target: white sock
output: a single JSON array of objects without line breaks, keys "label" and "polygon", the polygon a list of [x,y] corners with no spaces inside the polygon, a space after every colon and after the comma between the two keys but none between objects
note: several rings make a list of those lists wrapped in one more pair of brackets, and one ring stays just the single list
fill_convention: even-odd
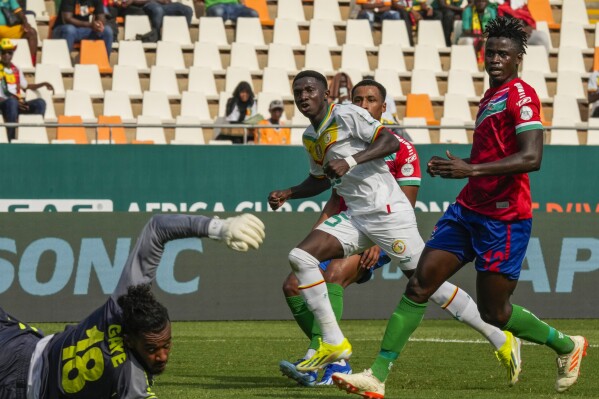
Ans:
[{"label": "white sock", "polygon": [[445,282],[433,295],[430,299],[441,307],[459,321],[464,323],[476,330],[486,338],[497,351],[505,342],[506,338],[505,333],[498,328],[484,322],[481,318],[476,304],[467,293],[449,282]]},{"label": "white sock", "polygon": [[295,247],[289,254],[289,259],[291,267],[299,281],[299,289],[309,309],[313,314],[322,331],[323,341],[335,345],[339,344],[343,341],[344,336],[337,322],[328,296],[327,286],[319,268],[319,261],[314,257],[305,251]]},{"label": "white sock", "polygon": [[316,350],[311,348],[309,348],[306,353],[304,357],[305,360],[310,359],[316,352]]}]

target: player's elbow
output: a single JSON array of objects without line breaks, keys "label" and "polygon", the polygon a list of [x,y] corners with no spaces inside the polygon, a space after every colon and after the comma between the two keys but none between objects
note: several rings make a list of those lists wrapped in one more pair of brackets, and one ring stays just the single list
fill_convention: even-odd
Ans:
[{"label": "player's elbow", "polygon": [[523,159],[523,163],[525,166],[526,172],[534,172],[540,170],[542,158],[540,155],[536,154],[526,154]]}]

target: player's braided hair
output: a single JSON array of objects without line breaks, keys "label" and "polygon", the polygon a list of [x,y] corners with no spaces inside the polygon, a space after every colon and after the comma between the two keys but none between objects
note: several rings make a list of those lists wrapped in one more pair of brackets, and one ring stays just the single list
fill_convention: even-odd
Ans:
[{"label": "player's braided hair", "polygon": [[142,284],[128,287],[127,294],[121,296],[116,300],[123,312],[123,323],[122,321],[123,332],[130,335],[139,336],[148,333],[154,333],[162,331],[167,325],[169,321],[169,317],[167,309],[161,304],[156,299],[152,293],[150,284]]},{"label": "player's braided hair", "polygon": [[299,72],[295,77],[293,81],[293,83],[294,83],[300,79],[308,77],[310,77],[314,78],[323,85],[324,89],[327,90],[328,88],[328,84],[327,80],[324,75],[316,71],[312,70],[306,70]]},{"label": "player's braided hair", "polygon": [[517,45],[519,54],[525,54],[527,45],[528,35],[524,30],[521,21],[515,18],[505,17],[498,17],[488,22],[484,33],[486,38],[505,38],[509,39]]},{"label": "player's braided hair", "polygon": [[354,96],[354,94],[357,88],[365,86],[368,87],[372,86],[376,87],[379,91],[383,102],[385,102],[386,96],[387,95],[386,88],[380,83],[372,79],[364,79],[356,84],[353,88],[352,91],[352,99]]}]

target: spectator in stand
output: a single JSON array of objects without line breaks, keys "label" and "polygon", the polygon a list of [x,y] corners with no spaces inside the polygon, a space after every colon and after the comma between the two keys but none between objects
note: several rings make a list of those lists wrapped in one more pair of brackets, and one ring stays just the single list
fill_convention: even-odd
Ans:
[{"label": "spectator in stand", "polygon": [[8,38],[9,39],[18,39],[23,38],[27,40],[30,50],[31,57],[33,65],[36,65],[36,61],[38,42],[37,31],[31,27],[26,18],[24,7],[22,7],[17,0],[5,0],[0,2],[0,39]]},{"label": "spectator in stand", "polygon": [[54,39],[66,39],[69,51],[73,51],[74,45],[82,40],[103,40],[105,44],[107,53],[109,58],[112,50],[113,34],[112,28],[106,25],[105,8],[102,0],[61,0],[60,7],[52,33]]},{"label": "spectator in stand", "polygon": [[231,98],[227,101],[226,108],[226,120],[230,123],[245,123],[248,119],[257,115],[257,103],[252,89],[249,83],[245,81],[241,81],[236,87]]},{"label": "spectator in stand", "polygon": [[[277,127],[270,127],[268,128],[256,129],[257,133],[255,137],[256,144],[279,145],[285,145],[290,144],[291,134],[289,128]],[[280,100],[272,100],[269,107],[270,118],[262,120],[258,125],[284,125],[284,121],[280,121],[284,111],[284,103]]]},{"label": "spectator in stand", "polygon": [[599,118],[599,89],[598,91],[599,83],[599,71],[593,71],[589,77],[587,90],[588,92],[588,101],[590,110],[589,115],[590,118]]},{"label": "spectator in stand", "polygon": [[361,8],[357,16],[357,19],[368,19],[372,29],[374,22],[380,23],[384,20],[398,20],[402,18],[399,11],[391,9],[392,1],[372,0],[358,0],[357,3]]},{"label": "spectator in stand", "polygon": [[149,42],[155,42],[161,39],[161,33],[163,20],[164,16],[185,16],[189,28],[193,15],[193,8],[179,2],[173,2],[170,0],[122,0],[120,3],[120,11],[119,15],[125,16],[130,15],[148,15],[151,26],[151,31],[144,35],[140,35],[142,41]]},{"label": "spectator in stand", "polygon": [[[2,112],[5,122],[12,123],[17,123],[19,114],[37,114],[44,115],[46,108],[46,104],[44,100],[40,98],[28,101],[24,100],[25,89],[35,90],[42,86],[54,92],[53,86],[47,82],[43,82],[35,84],[28,84],[22,71],[12,63],[12,57],[17,46],[9,39],[0,39],[0,111]],[[16,128],[12,127],[7,127],[7,134],[9,141],[15,139]]]},{"label": "spectator in stand", "polygon": [[257,11],[244,5],[246,0],[198,0],[200,4],[204,4],[207,17],[221,17],[224,21],[229,20],[236,22],[237,18],[242,17],[251,17],[258,18],[259,16]]},{"label": "spectator in stand", "polygon": [[477,59],[480,65],[484,63],[484,38],[483,33],[488,23],[497,17],[497,6],[493,3],[489,3],[488,0],[474,0],[473,4],[466,7],[462,15],[462,26],[463,30],[460,38],[457,44],[473,44],[477,55]]},{"label": "spectator in stand", "polygon": [[454,22],[461,19],[464,8],[461,8],[462,0],[433,0],[432,7],[437,10],[441,12],[441,20],[447,48],[448,47],[451,47],[452,43],[451,36],[453,32],[454,26]]},{"label": "spectator in stand", "polygon": [[347,104],[351,104],[351,93],[353,86],[351,79],[347,74],[343,72],[339,72],[334,76],[329,85],[330,86],[328,101],[334,103]]},{"label": "spectator in stand", "polygon": [[442,20],[442,14],[440,10],[437,10],[428,4],[426,0],[393,0],[391,8],[400,12],[401,18],[405,21],[408,32],[408,37],[410,41],[410,45],[414,47],[414,40],[413,36],[414,28],[418,26],[418,22],[423,19],[426,20]]}]

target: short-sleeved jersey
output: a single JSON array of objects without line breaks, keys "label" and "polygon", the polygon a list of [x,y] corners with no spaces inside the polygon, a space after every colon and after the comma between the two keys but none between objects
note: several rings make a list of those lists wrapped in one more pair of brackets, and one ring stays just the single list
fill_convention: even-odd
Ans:
[{"label": "short-sleeved jersey", "polygon": [[[365,110],[352,104],[330,104],[327,114],[318,127],[309,126],[303,134],[303,143],[309,155],[310,163],[310,174],[316,177],[326,178],[322,167],[332,159],[343,159],[367,148],[376,138],[383,126]],[[336,189],[338,194],[344,198],[350,215],[366,214],[376,212],[393,212],[412,208],[408,200],[401,192],[393,177],[389,172],[385,161],[381,158],[357,165],[339,179],[331,179],[331,186]]]},{"label": "short-sleeved jersey", "polygon": [[91,16],[94,15],[104,14],[104,5],[102,0],[62,0],[59,13],[58,13],[55,26],[66,24],[62,17],[62,12],[71,12],[74,18],[85,22],[89,21]]},{"label": "short-sleeved jersey", "polygon": [[399,136],[397,136],[400,142],[400,147],[398,151],[390,155],[385,158],[389,170],[397,182],[399,186],[420,186],[421,182],[421,172],[418,154],[414,146],[410,142]]},{"label": "short-sleeved jersey", "polygon": [[[517,78],[497,88],[490,88],[481,100],[476,120],[473,143],[470,158],[472,165],[497,161],[518,152],[517,135],[523,132],[543,128],[540,118],[540,103],[537,95],[532,86]],[[457,197],[457,202],[474,211],[495,219],[509,221],[532,218],[532,209],[530,187],[528,173],[512,175],[471,177],[467,184]]]},{"label": "short-sleeved jersey", "polygon": [[[588,92],[597,92],[599,85],[599,71],[593,71],[590,76],[588,80],[588,84],[587,88]],[[591,104],[591,108],[589,114],[593,115],[594,110],[599,106],[599,101],[596,101]]]}]

